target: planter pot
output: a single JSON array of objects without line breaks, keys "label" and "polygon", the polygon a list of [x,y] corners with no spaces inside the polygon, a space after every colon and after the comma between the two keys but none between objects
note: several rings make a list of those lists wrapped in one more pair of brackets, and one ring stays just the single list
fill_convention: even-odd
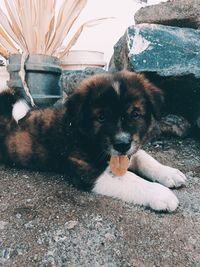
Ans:
[{"label": "planter pot", "polygon": [[[45,106],[54,104],[58,100],[62,97],[62,93],[59,84],[60,77],[61,73],[60,62],[58,58],[50,56],[44,55],[34,54],[29,56],[25,63],[25,73],[26,71],[25,79],[31,94],[36,105],[41,106]],[[8,82],[8,86],[16,89],[21,91],[25,97],[27,99],[19,73],[21,66],[21,54],[14,54],[9,57],[9,63],[7,69],[10,75],[10,79]]]},{"label": "planter pot", "polygon": [[101,52],[96,51],[78,50],[71,50],[61,61],[61,65],[64,70],[82,70],[89,67],[89,68],[93,67],[94,68],[101,68],[105,67],[106,63],[104,60],[104,54]]}]

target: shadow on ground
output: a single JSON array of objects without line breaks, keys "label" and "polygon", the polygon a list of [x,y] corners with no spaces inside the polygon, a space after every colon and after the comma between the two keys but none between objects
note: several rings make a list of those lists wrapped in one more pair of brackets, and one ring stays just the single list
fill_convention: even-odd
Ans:
[{"label": "shadow on ground", "polygon": [[66,184],[61,176],[47,173],[42,173],[11,169],[1,166],[0,171],[0,266],[11,267],[54,266],[59,267],[100,266],[111,267],[134,266],[138,267],[165,266],[194,266],[200,266],[200,168],[200,143],[192,139],[181,140],[172,138],[158,141],[146,146],[147,151],[163,163],[176,167],[186,173],[188,178],[187,186],[178,190],[174,190],[180,201],[180,205],[177,211],[171,214],[163,213],[156,213],[144,208],[105,197],[79,192]]}]

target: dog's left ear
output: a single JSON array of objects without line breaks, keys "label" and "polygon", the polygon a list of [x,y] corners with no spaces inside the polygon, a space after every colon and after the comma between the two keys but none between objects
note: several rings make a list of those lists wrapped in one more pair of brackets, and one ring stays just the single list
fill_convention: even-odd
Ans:
[{"label": "dog's left ear", "polygon": [[164,106],[164,95],[162,91],[152,83],[147,80],[145,80],[144,85],[145,90],[148,97],[148,98],[152,111],[153,114],[156,119],[160,119],[162,112],[162,110]]}]

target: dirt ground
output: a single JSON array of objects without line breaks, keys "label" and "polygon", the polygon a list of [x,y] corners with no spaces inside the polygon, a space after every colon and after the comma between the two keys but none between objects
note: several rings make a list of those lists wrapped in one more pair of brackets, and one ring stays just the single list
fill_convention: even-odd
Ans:
[{"label": "dirt ground", "polygon": [[163,163],[176,167],[186,173],[188,180],[187,186],[174,191],[180,201],[180,205],[177,211],[173,213],[157,213],[145,208],[126,203],[106,197],[80,192],[67,185],[61,176],[48,173],[31,172],[24,170],[10,169],[4,166],[0,166],[0,266],[11,267],[48,267],[52,266],[61,267],[96,267],[100,266],[111,267],[126,267],[130,266],[143,267],[200,266],[200,142],[190,138],[185,139],[163,138],[146,146],[146,150]]}]

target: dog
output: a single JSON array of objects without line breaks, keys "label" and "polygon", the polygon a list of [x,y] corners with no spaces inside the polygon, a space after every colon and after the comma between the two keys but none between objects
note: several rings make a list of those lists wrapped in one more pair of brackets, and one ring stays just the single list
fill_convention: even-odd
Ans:
[{"label": "dog", "polygon": [[[78,87],[73,94],[68,97],[64,104],[57,107],[49,107],[42,109],[35,109],[29,110],[28,106],[24,105],[14,89],[8,89],[0,93],[0,158],[2,162],[19,167],[31,169],[64,173],[68,182],[80,190],[89,191],[141,205],[157,210],[173,211],[177,208],[179,201],[169,188],[183,186],[186,181],[185,175],[178,170],[161,164],[144,151],[140,149],[150,134],[154,124],[159,118],[163,101],[163,95],[160,89],[156,87],[142,75],[127,71],[123,71],[114,73],[95,75],[83,81]],[[130,159],[130,166],[125,175],[118,177],[110,172],[109,161],[112,155],[127,155]]]}]

